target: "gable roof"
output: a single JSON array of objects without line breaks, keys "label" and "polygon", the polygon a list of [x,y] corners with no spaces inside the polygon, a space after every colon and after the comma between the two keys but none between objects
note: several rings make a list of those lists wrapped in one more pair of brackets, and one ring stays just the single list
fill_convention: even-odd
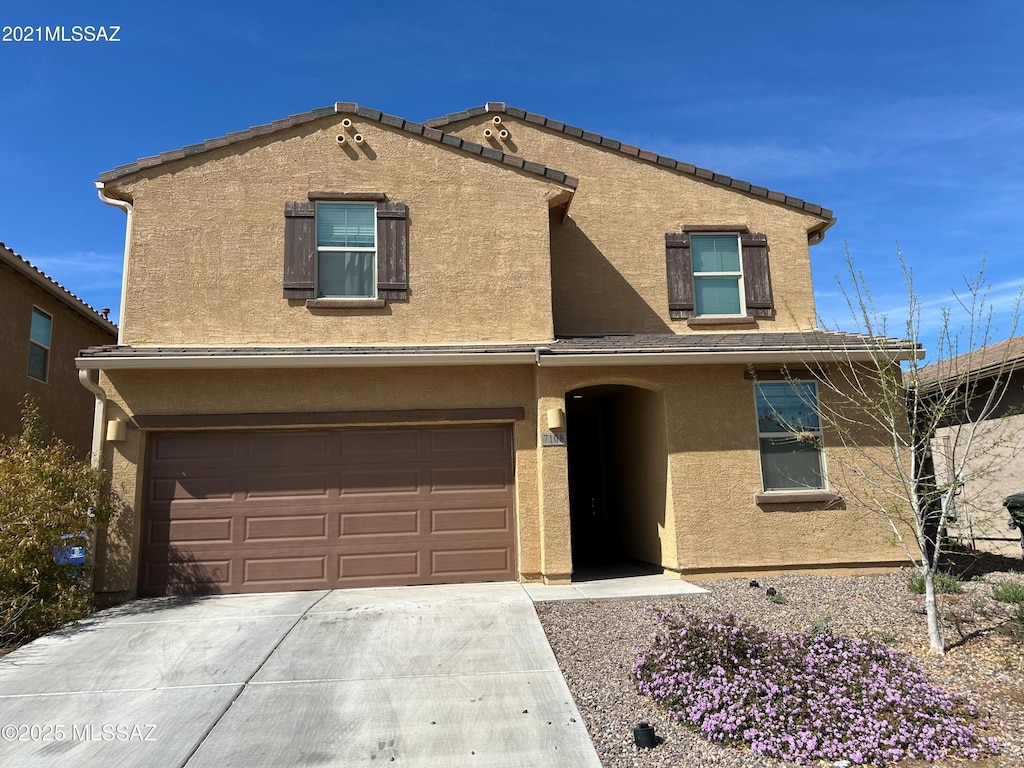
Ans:
[{"label": "gable roof", "polygon": [[502,102],[488,102],[484,105],[475,107],[426,121],[426,125],[435,129],[487,113],[501,113],[602,147],[659,166],[680,172],[697,178],[769,200],[828,220],[829,227],[834,222],[833,211],[794,197],[667,157],[576,127],[518,108],[509,106]]},{"label": "gable roof", "polygon": [[909,386],[915,384],[928,388],[941,382],[957,383],[958,379],[969,376],[973,379],[1003,375],[1020,368],[1024,367],[1024,335],[1018,335],[1001,342],[984,346],[949,359],[938,361],[915,371],[910,371],[904,374],[905,383]]},{"label": "gable roof", "polygon": [[26,259],[9,248],[4,243],[0,242],[0,263],[6,264],[34,284],[58,299],[71,309],[100,328],[116,336],[118,327],[104,315],[99,312],[34,266]]},{"label": "gable roof", "polygon": [[333,105],[316,109],[269,123],[135,161],[100,174],[99,181],[105,183],[120,179],[131,174],[241,142],[283,131],[293,127],[338,114],[348,114],[376,122],[471,155],[489,159],[563,185],[575,190],[579,181],[563,172],[442,132],[436,128],[413,122],[350,102],[338,102]]}]

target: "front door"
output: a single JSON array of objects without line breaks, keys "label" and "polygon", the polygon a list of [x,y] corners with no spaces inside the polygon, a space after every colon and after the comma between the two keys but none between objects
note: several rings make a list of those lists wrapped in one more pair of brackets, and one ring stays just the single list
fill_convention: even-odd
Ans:
[{"label": "front door", "polygon": [[574,568],[604,564],[614,557],[615,550],[610,531],[610,506],[604,405],[600,402],[582,402],[569,399],[567,411],[568,469],[572,554]]}]

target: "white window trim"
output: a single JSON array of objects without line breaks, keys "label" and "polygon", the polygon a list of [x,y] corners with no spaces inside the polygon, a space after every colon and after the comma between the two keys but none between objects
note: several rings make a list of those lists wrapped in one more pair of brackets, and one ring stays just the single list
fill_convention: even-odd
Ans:
[{"label": "white window trim", "polygon": [[43,383],[48,383],[50,362],[50,353],[52,345],[53,327],[53,316],[44,310],[34,305],[32,308],[32,313],[38,312],[48,318],[50,322],[50,326],[49,343],[45,345],[32,338],[31,327],[30,323],[29,341],[30,347],[34,345],[46,350],[46,367],[44,373],[44,378],[40,379],[32,375],[31,372],[27,372],[28,377],[36,381]]},{"label": "white window trim", "polygon": [[[314,288],[315,300],[322,301],[343,302],[348,301],[357,302],[378,299],[377,277],[378,267],[378,260],[377,209],[377,202],[351,201],[318,201],[315,204],[314,230],[316,239],[316,263],[314,267]],[[373,248],[361,247],[320,246],[317,225],[320,205],[341,205],[352,206],[359,205],[373,208],[373,232],[374,244]],[[373,289],[372,294],[364,296],[353,296],[330,294],[321,294],[319,282],[320,271],[319,267],[320,253],[345,252],[373,253],[372,282]]]},{"label": "white window trim", "polygon": [[[720,318],[747,317],[747,312],[745,301],[745,291],[743,271],[743,249],[741,234],[737,232],[696,232],[690,234],[691,262],[691,275],[694,285],[694,317],[699,318]],[[737,251],[739,258],[739,270],[726,272],[698,272],[692,265],[693,239],[703,237],[726,237],[728,236],[735,237],[737,242]],[[697,312],[697,292],[696,283],[698,279],[705,277],[738,277],[739,306],[740,310],[738,314],[723,314],[707,313],[701,314]]]},{"label": "white window trim", "polygon": [[762,493],[767,494],[790,494],[830,492],[830,488],[825,451],[825,444],[820,412],[820,403],[818,385],[816,381],[809,381],[805,379],[793,379],[791,383],[807,383],[812,385],[814,393],[816,409],[818,413],[818,430],[807,430],[816,434],[819,444],[818,453],[821,478],[822,478],[821,488],[812,488],[802,487],[781,489],[777,488],[769,489],[764,486],[764,465],[761,438],[776,438],[785,433],[760,431],[757,409],[757,388],[763,384],[790,383],[788,380],[780,381],[753,382],[754,412],[754,421],[757,438],[757,445]]}]

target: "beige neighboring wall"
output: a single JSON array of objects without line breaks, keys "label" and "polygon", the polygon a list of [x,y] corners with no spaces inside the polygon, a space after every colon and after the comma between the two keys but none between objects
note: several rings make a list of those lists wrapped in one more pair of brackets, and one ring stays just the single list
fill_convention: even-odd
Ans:
[{"label": "beige neighboring wall", "polygon": [[[517,546],[520,572],[527,575],[541,573],[537,471],[537,432],[532,365],[489,366],[389,368],[186,371],[179,370],[117,371],[103,373],[102,383],[108,394],[108,418],[174,414],[354,411],[523,407],[525,419],[514,422]],[[106,444],[106,465],[112,467],[112,486],[132,508],[112,521],[98,549],[96,588],[98,592],[134,593],[137,578],[139,537],[144,511],[142,492],[146,433],[132,428],[125,442]],[[400,412],[387,425],[402,425]]]},{"label": "beige neighboring wall", "polygon": [[580,179],[566,222],[552,226],[552,281],[555,333],[561,335],[612,333],[691,333],[685,320],[669,320],[664,235],[692,225],[740,225],[767,235],[775,317],[758,319],[756,328],[767,332],[815,328],[815,309],[806,231],[820,226],[827,220],[680,173],[502,114],[502,126],[512,132],[508,142],[487,141],[483,136],[484,128],[491,125],[491,113],[444,126],[448,132],[561,170]]},{"label": "beige neighboring wall", "polygon": [[[552,338],[549,248],[549,199],[566,194],[566,186],[355,116],[353,127],[366,137],[363,146],[338,145],[342,114],[135,173],[105,186],[109,195],[128,198],[135,204],[122,342],[138,346],[315,345],[544,341]],[[390,301],[382,309],[308,309],[303,301],[282,299],[285,201],[305,200],[313,191],[380,192],[409,208],[409,301]]]},{"label": "beige neighboring wall", "polygon": [[[21,433],[21,403],[27,394],[38,405],[46,430],[73,446],[77,455],[83,457],[91,450],[94,396],[79,384],[75,358],[79,350],[92,345],[110,344],[116,342],[116,330],[105,329],[90,321],[48,291],[21,275],[5,263],[0,263],[0,345],[4,358],[3,373],[0,377],[0,436]],[[27,375],[31,319],[34,306],[52,317],[48,378],[45,383]]]},{"label": "beige neighboring wall", "polygon": [[[1001,503],[1008,495],[1024,493],[1024,413],[979,422],[973,426],[975,442],[971,449],[971,455],[964,468],[964,489],[956,500],[957,521],[948,526],[949,535],[969,547],[1019,559],[1022,553],[1020,531],[1008,528],[1009,513]],[[960,464],[959,455],[970,435],[971,425],[939,428],[932,442],[936,479],[940,486],[950,483],[955,475],[954,463]]]}]

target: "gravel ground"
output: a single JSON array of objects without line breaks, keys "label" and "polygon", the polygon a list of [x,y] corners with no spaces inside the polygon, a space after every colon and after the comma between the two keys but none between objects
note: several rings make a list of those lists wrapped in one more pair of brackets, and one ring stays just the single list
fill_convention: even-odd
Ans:
[{"label": "gravel ground", "polygon": [[[802,576],[757,577],[761,588],[750,588],[749,578],[692,582],[712,591],[708,595],[663,599],[540,603],[535,607],[605,768],[648,768],[656,766],[679,768],[789,766],[786,762],[755,756],[739,748],[710,743],[672,720],[645,698],[636,694],[629,674],[635,650],[649,639],[655,625],[645,606],[688,609],[708,613],[731,612],[772,630],[789,631],[827,625],[836,634],[876,638],[914,656],[939,684],[962,695],[990,712],[986,734],[999,740],[1002,754],[969,764],[982,768],[1024,768],[1024,638],[1009,621],[1012,606],[992,600],[992,584],[1008,578],[1024,585],[1024,564],[1004,558],[979,559],[969,556],[954,563],[955,571],[984,580],[963,582],[963,593],[941,596],[948,644],[946,657],[928,656],[923,596],[911,594],[906,586],[911,570],[882,576]],[[631,730],[641,720],[653,724],[663,742],[653,750],[637,750]],[[786,599],[784,605],[769,600],[764,592],[772,586]],[[904,761],[901,768],[915,768],[928,764],[918,761]],[[963,766],[963,761],[947,760],[940,765]]]}]

